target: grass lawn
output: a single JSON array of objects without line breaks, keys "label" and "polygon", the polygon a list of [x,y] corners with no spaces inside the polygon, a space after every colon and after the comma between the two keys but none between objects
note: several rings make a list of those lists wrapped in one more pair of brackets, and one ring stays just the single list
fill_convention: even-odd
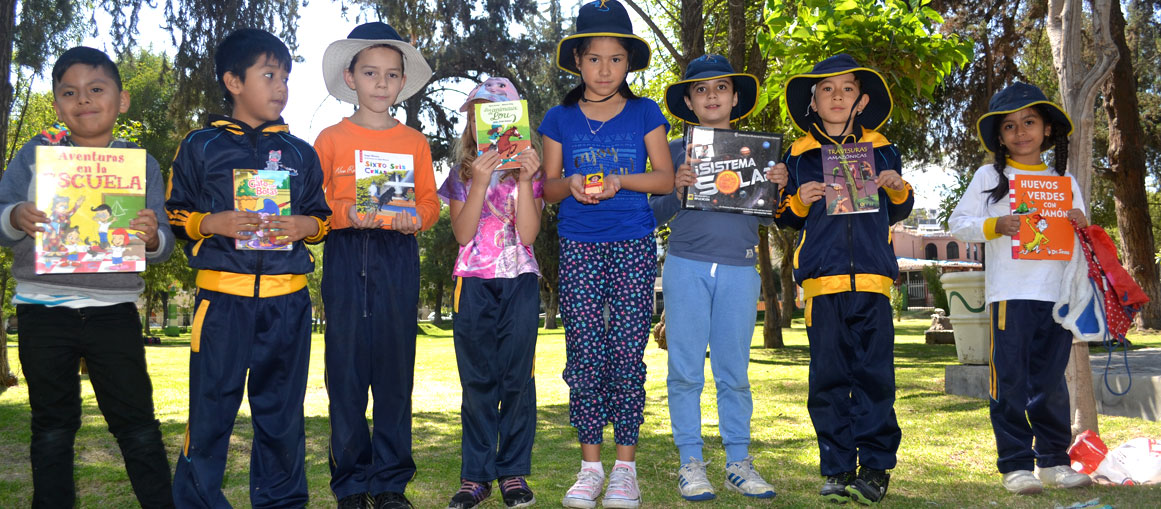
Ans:
[{"label": "grass lawn", "polygon": [[[885,507],[1052,507],[1097,498],[1118,508],[1159,506],[1161,487],[1094,487],[1070,491],[1052,490],[1035,497],[1015,497],[1002,490],[995,468],[995,448],[985,401],[943,393],[944,366],[957,362],[953,346],[923,345],[923,331],[930,322],[916,319],[898,323],[896,344],[897,414],[904,436]],[[671,440],[665,389],[666,353],[651,343],[644,356],[648,367],[646,418],[642,429],[637,463],[646,507],[826,507],[815,496],[820,485],[816,441],[806,408],[808,348],[800,319],[787,332],[787,348],[776,350],[761,349],[761,326],[755,330],[750,373],[755,402],[751,451],[759,469],[780,493],[773,501],[752,501],[723,488],[724,455],[718,434],[714,388],[710,382],[703,395],[703,428],[712,481],[719,492],[716,503],[685,503],[676,491],[677,454]],[[459,388],[451,332],[422,323],[415,377],[414,408],[414,452],[419,471],[407,494],[419,508],[443,508],[459,481]],[[560,376],[566,358],[562,330],[540,332],[537,355],[539,423],[530,483],[543,507],[556,507],[580,465],[575,432],[568,426],[567,388]],[[76,473],[80,507],[135,507],[135,501],[114,439],[108,433],[88,383],[83,383],[84,416],[76,447]],[[24,379],[0,398],[0,507],[30,506],[29,417]],[[164,345],[147,347],[156,405],[172,464],[183,437],[187,407],[188,338],[168,339]],[[323,379],[323,336],[314,335],[306,404],[307,468],[312,507],[334,507],[334,500],[329,490],[327,400]],[[235,507],[248,507],[248,456],[252,431],[244,401],[231,445],[225,492]],[[1136,436],[1161,437],[1161,424],[1141,420],[1100,416],[1103,440],[1112,447]],[[1161,346],[1161,335],[1130,334],[1136,346]],[[20,368],[15,343],[7,351],[17,374]],[[613,462],[613,447],[605,447],[605,464]],[[1103,350],[1093,350],[1093,363],[1103,362]],[[606,443],[612,444],[612,429],[607,430]]]}]

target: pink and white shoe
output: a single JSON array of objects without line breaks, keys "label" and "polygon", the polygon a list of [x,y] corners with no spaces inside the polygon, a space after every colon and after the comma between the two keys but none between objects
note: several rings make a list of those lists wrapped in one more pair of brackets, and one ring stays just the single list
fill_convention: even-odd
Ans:
[{"label": "pink and white shoe", "polygon": [[640,506],[641,498],[635,471],[627,466],[615,466],[610,475],[609,484],[602,502],[604,508],[621,509],[635,509]]},{"label": "pink and white shoe", "polygon": [[592,509],[596,507],[596,499],[601,493],[604,482],[604,473],[590,468],[584,468],[577,475],[577,480],[567,492],[562,501],[562,505],[567,508],[584,509]]}]

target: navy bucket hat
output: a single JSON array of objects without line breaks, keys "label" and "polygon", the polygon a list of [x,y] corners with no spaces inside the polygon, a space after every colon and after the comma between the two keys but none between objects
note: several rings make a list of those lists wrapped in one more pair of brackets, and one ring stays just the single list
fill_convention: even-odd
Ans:
[{"label": "navy bucket hat", "polygon": [[575,62],[574,51],[582,39],[590,37],[610,37],[626,39],[631,47],[632,54],[628,71],[633,72],[647,68],[650,60],[650,48],[646,41],[633,33],[632,23],[623,5],[616,0],[595,0],[580,7],[576,20],[576,33],[562,39],[558,45],[556,58],[558,67],[565,71],[576,75],[580,74]]},{"label": "navy bucket hat", "polygon": [[1020,82],[1016,82],[993,95],[989,102],[989,111],[977,120],[977,133],[984,146],[989,152],[994,153],[998,150],[999,137],[998,128],[1000,121],[1008,114],[1036,105],[1045,105],[1050,118],[1044,120],[1050,123],[1060,123],[1068,126],[1068,135],[1072,134],[1074,127],[1072,121],[1064,110],[1058,105],[1048,100],[1045,94],[1036,86]]},{"label": "navy bucket hat", "polygon": [[700,125],[699,118],[685,102],[688,89],[692,83],[719,78],[730,78],[733,83],[734,90],[738,97],[738,103],[731,109],[729,121],[735,122],[751,114],[756,106],[758,87],[758,80],[754,75],[735,72],[728,60],[721,55],[707,54],[693,60],[688,65],[683,79],[668,86],[665,93],[665,107],[669,113],[691,125]]},{"label": "navy bucket hat", "polygon": [[859,116],[857,123],[868,129],[877,130],[889,119],[893,106],[893,102],[885,78],[876,70],[861,66],[849,54],[841,53],[817,63],[810,72],[792,76],[786,83],[786,103],[793,122],[801,131],[808,132],[817,115],[810,107],[815,85],[824,78],[850,73],[854,74],[860,83],[860,93],[870,96],[870,100]]}]

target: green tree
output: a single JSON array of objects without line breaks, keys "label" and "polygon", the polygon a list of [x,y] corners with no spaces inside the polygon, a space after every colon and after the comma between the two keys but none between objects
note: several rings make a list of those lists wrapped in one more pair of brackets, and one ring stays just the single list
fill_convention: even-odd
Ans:
[{"label": "green tree", "polygon": [[421,302],[432,305],[435,312],[433,323],[437,325],[442,324],[443,299],[446,291],[453,281],[452,274],[459,247],[451,227],[450,208],[445,206],[441,208],[438,222],[428,230],[419,234],[418,241],[421,255],[420,262],[420,292]]},{"label": "green tree", "polygon": [[311,328],[314,332],[325,333],[325,328],[326,324],[324,303],[321,296],[321,288],[323,268],[324,243],[312,245],[307,245],[314,259],[314,269],[312,273],[307,275],[308,289],[312,306],[312,315],[317,326]]}]

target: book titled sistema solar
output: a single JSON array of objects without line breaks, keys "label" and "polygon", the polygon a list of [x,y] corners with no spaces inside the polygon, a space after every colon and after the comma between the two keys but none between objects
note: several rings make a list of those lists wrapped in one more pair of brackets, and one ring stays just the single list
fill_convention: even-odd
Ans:
[{"label": "book titled sistema solar", "polygon": [[692,126],[686,133],[687,160],[696,174],[697,182],[687,187],[681,195],[683,209],[712,211],[771,217],[777,204],[778,185],[766,179],[765,172],[778,163],[781,153],[782,135],[758,132],[729,130],[699,126]]},{"label": "book titled sistema solar", "polygon": [[1009,196],[1012,215],[1018,215],[1020,223],[1019,233],[1011,238],[1013,259],[1070,260],[1074,249],[1074,233],[1066,214],[1072,207],[1072,190],[1070,177],[1064,176],[1021,175],[1013,176],[1010,182]]},{"label": "book titled sistema solar", "polygon": [[130,222],[145,205],[146,180],[145,176],[146,154],[144,149],[75,147],[67,146],[39,146],[36,150],[36,208],[48,214],[50,222],[35,237],[35,273],[40,274],[138,272],[145,271],[145,244],[129,226]]}]

